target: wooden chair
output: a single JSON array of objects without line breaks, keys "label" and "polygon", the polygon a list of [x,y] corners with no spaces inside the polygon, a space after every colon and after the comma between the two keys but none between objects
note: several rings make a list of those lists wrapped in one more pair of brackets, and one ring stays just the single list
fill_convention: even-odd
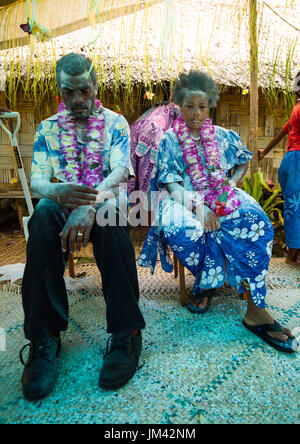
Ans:
[{"label": "wooden chair", "polygon": [[[185,279],[185,270],[184,266],[183,266],[175,255],[173,255],[174,259],[174,277],[177,278],[179,273],[180,296],[181,306],[185,306],[187,303],[188,298],[186,294]],[[247,300],[247,296],[246,292],[240,294],[240,298],[243,300]],[[225,268],[226,270],[226,266],[225,264]],[[228,282],[227,286],[229,286]],[[226,282],[225,285],[226,286]]]},{"label": "wooden chair", "polygon": [[[185,283],[185,272],[184,267],[180,262],[176,256],[174,254],[174,277],[177,278],[179,274],[180,297],[180,301],[182,306],[185,306],[187,303],[187,299]],[[75,279],[75,269],[74,256],[75,255],[71,254],[69,255],[68,264],[69,276]]]},{"label": "wooden chair", "polygon": [[69,276],[73,278],[74,280],[75,278],[75,267],[74,258],[74,254],[70,254],[69,257],[68,262]]},{"label": "wooden chair", "polygon": [[184,266],[183,266],[175,255],[173,255],[174,259],[174,277],[177,278],[179,273],[180,298],[181,306],[185,306],[187,303],[188,298],[187,297],[186,293],[185,280],[185,273]]}]

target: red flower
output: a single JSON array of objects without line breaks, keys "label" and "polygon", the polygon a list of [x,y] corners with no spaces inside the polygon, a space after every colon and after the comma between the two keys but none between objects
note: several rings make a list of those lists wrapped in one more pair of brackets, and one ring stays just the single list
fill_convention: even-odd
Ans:
[{"label": "red flower", "polygon": [[226,202],[222,202],[216,201],[216,215],[219,216],[224,216],[226,215],[224,211],[225,203]]}]

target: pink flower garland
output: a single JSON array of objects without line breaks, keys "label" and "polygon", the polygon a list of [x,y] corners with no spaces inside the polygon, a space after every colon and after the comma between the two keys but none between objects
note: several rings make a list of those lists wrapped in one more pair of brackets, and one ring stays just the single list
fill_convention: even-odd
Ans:
[{"label": "pink flower garland", "polygon": [[[102,174],[103,167],[101,154],[104,135],[105,122],[103,113],[98,115],[89,117],[87,123],[87,135],[90,139],[81,150],[85,153],[83,164],[79,161],[80,151],[78,144],[76,130],[76,122],[74,117],[67,109],[63,101],[58,108],[58,125],[60,129],[59,138],[66,165],[63,169],[63,174],[68,182],[75,182],[80,185],[86,185],[92,188],[96,187],[103,179]],[[99,100],[95,100],[97,110],[102,106]]]},{"label": "pink flower garland", "polygon": [[195,141],[191,136],[191,132],[189,128],[185,123],[181,114],[175,121],[173,125],[173,129],[181,146],[184,160],[187,165],[187,173],[190,177],[194,190],[202,193],[204,201],[217,216],[225,216],[233,212],[239,207],[241,203],[237,198],[236,192],[230,187],[225,179],[225,173],[221,166],[221,155],[219,151],[213,124],[207,116],[200,129],[200,140],[204,151],[207,173],[205,170]]}]

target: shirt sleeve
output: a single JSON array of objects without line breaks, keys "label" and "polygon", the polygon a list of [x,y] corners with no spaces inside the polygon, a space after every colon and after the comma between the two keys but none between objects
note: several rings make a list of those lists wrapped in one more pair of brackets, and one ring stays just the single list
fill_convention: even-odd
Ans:
[{"label": "shirt sleeve", "polygon": [[248,162],[253,156],[252,152],[248,150],[246,146],[244,146],[241,139],[237,133],[231,130],[226,130],[224,135],[225,141],[224,139],[225,145],[225,155],[227,163],[227,167],[229,170],[237,166],[242,165]]},{"label": "shirt sleeve", "polygon": [[53,175],[53,167],[47,143],[46,144],[45,136],[42,134],[43,130],[43,123],[41,123],[38,128],[34,139],[32,164],[30,177],[31,181],[38,178],[50,181]]},{"label": "shirt sleeve", "polygon": [[300,130],[300,106],[298,103],[294,108],[292,112],[290,117],[289,122],[292,128],[297,131],[297,134]]},{"label": "shirt sleeve", "polygon": [[133,171],[130,160],[130,131],[128,123],[122,115],[118,115],[116,122],[115,127],[113,131],[112,138],[110,153],[110,169],[111,171],[117,167],[121,166],[129,170],[131,176],[133,173]]},{"label": "shirt sleeve", "polygon": [[165,133],[160,140],[159,144],[157,161],[156,165],[157,177],[157,183],[158,187],[160,187],[170,183],[177,182],[184,183],[184,167],[182,155],[178,156],[181,152],[176,145],[168,133]]}]

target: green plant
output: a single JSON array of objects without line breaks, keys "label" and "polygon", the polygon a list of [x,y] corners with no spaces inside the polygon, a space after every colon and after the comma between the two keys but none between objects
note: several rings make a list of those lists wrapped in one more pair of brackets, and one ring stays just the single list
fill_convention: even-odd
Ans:
[{"label": "green plant", "polygon": [[256,172],[254,175],[254,184],[252,187],[249,176],[245,177],[243,185],[243,189],[257,201],[261,206],[263,210],[267,215],[273,224],[278,228],[284,226],[284,221],[281,207],[284,203],[284,200],[282,198],[281,189],[279,185],[275,190],[272,190],[265,181],[261,172]]}]

